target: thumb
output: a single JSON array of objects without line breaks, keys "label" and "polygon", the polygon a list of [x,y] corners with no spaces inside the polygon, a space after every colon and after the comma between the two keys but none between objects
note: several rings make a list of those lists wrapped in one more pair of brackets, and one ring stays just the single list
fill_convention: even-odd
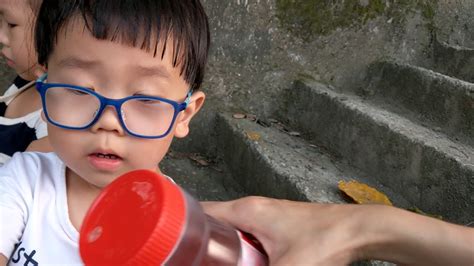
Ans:
[{"label": "thumb", "polygon": [[202,206],[206,213],[219,220],[227,223],[242,231],[246,232],[256,237],[262,244],[269,255],[273,252],[275,243],[272,222],[275,217],[268,213],[272,213],[272,207],[278,202],[273,199],[252,196],[226,202],[201,202]]},{"label": "thumb", "polygon": [[241,219],[233,209],[236,201],[219,202],[213,201],[208,201],[206,202],[200,202],[204,210],[204,212],[218,220],[229,224],[242,230],[245,230],[241,227],[245,226],[243,221]]},{"label": "thumb", "polygon": [[271,200],[266,198],[253,196],[251,197],[247,197],[231,201],[223,202],[200,202],[203,208],[206,213],[221,221],[228,223],[237,228],[248,233],[254,234],[256,236],[262,233],[264,228],[262,228],[265,221],[265,210],[264,206]]}]

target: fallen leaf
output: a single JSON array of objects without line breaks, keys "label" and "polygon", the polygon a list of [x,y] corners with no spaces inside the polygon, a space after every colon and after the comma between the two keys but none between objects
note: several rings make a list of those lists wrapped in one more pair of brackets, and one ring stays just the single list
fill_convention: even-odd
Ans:
[{"label": "fallen leaf", "polygon": [[273,124],[274,127],[281,131],[286,132],[287,132],[284,125],[282,123],[278,122],[278,123]]},{"label": "fallen leaf", "polygon": [[209,161],[208,161],[202,156],[198,154],[193,154],[189,156],[190,159],[197,163],[201,166],[205,166],[205,167],[210,165]]},{"label": "fallen leaf", "polygon": [[245,116],[246,119],[251,121],[255,121],[257,120],[257,116],[253,114],[246,114],[246,118]]},{"label": "fallen leaf", "polygon": [[339,189],[352,199],[359,204],[381,204],[388,205],[392,206],[393,205],[389,199],[386,195],[371,187],[365,184],[354,181],[344,182],[346,181],[340,181],[338,184]]},{"label": "fallen leaf", "polygon": [[211,168],[214,169],[216,171],[221,173],[224,172],[221,168],[214,166]]},{"label": "fallen leaf", "polygon": [[259,133],[255,132],[246,132],[247,137],[251,140],[256,141],[260,140],[261,139],[261,135]]},{"label": "fallen leaf", "polygon": [[202,166],[209,166],[209,162],[205,161],[207,160],[205,160],[199,159],[195,161]]},{"label": "fallen leaf", "polygon": [[233,118],[236,119],[242,119],[246,117],[246,115],[244,114],[239,113],[235,113],[234,115],[233,113]]},{"label": "fallen leaf", "polygon": [[289,135],[298,137],[301,136],[301,133],[294,131],[290,131],[292,132],[288,132]]}]

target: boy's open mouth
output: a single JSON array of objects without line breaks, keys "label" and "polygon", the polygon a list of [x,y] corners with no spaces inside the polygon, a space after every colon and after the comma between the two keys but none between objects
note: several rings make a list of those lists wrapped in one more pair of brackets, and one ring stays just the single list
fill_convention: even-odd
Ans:
[{"label": "boy's open mouth", "polygon": [[108,154],[102,153],[94,153],[90,155],[95,156],[99,158],[109,159],[114,160],[118,160],[122,159],[121,157],[114,154],[112,154],[106,153]]},{"label": "boy's open mouth", "polygon": [[97,169],[101,171],[114,171],[118,169],[122,164],[123,162],[123,158],[113,153],[109,153],[109,152],[104,151],[102,152],[96,152],[89,154],[88,158],[90,163]]}]

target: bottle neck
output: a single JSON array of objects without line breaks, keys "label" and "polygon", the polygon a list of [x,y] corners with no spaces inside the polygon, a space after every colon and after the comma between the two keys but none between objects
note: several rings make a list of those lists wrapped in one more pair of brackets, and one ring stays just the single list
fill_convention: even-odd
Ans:
[{"label": "bottle neck", "polygon": [[186,220],[184,228],[181,235],[181,239],[177,243],[173,252],[164,264],[169,265],[237,265],[239,260],[241,250],[240,241],[236,231],[233,227],[223,224],[211,217],[205,214],[199,202],[182,190],[185,199],[186,213]]}]

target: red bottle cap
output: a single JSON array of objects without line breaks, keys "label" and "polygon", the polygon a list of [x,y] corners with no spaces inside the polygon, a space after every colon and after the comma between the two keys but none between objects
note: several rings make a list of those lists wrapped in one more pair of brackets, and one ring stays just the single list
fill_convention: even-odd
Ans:
[{"label": "red bottle cap", "polygon": [[137,170],[122,175],[105,188],[91,206],[84,220],[80,233],[79,245],[81,257],[86,265],[159,265],[165,262],[174,247],[179,240],[184,224],[186,209],[183,195],[178,186],[156,173],[148,170]]}]

